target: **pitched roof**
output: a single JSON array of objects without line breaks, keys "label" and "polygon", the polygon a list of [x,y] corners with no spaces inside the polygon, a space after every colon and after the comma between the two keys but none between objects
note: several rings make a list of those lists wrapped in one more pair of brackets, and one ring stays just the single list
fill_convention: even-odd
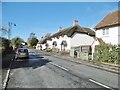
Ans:
[{"label": "pitched roof", "polygon": [[39,42],[39,44],[43,44],[47,42],[47,40],[52,40],[51,37],[48,37],[44,39]]},{"label": "pitched roof", "polygon": [[58,38],[59,36],[66,35],[69,37],[71,37],[75,32],[80,33],[82,33],[87,34],[91,36],[95,36],[95,32],[92,30],[91,29],[82,27],[78,25],[75,25],[75,26],[67,28],[64,29],[52,35],[51,38],[56,37]]},{"label": "pitched roof", "polygon": [[96,30],[102,28],[116,25],[120,25],[120,20],[117,18],[120,17],[120,10],[118,10],[110,13],[105,17],[104,17],[102,21],[95,26],[95,28]]}]

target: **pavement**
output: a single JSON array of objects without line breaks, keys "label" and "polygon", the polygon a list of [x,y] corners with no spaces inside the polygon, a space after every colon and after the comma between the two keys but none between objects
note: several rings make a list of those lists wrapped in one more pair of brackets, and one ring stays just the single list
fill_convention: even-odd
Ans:
[{"label": "pavement", "polygon": [[99,89],[108,90],[118,88],[118,75],[117,73],[109,72],[108,71],[92,67],[86,65],[81,63],[76,63],[69,60],[64,59],[60,57],[56,57],[53,55],[41,52],[36,50],[30,49],[29,51],[30,55],[29,62],[14,61],[12,64],[10,75],[9,74],[9,79],[6,90],[8,89],[21,88],[33,88],[31,89],[38,88],[90,88]]},{"label": "pavement", "polygon": [[85,65],[86,65],[97,68],[111,72],[115,73],[120,74],[120,65],[119,67],[114,65],[109,64],[97,63],[91,61],[93,60],[87,60],[89,61],[85,60],[82,60],[68,56],[69,55],[65,56],[67,55],[62,55],[55,53],[51,53],[43,51],[37,51],[40,52],[44,53],[49,54],[60,59],[69,60],[69,61],[81,64],[81,63]]}]

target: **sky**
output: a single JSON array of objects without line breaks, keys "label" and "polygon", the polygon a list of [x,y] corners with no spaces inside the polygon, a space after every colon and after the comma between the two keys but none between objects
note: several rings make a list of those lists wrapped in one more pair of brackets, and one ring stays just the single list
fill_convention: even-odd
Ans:
[{"label": "sky", "polygon": [[[109,13],[113,11],[118,10],[118,3],[116,2],[2,2],[2,26],[6,28],[8,28],[8,22],[11,22],[16,24],[16,26],[12,25],[11,34],[11,38],[16,37],[16,36],[20,37],[26,41],[27,41],[28,37],[29,37],[30,33],[34,32],[37,38],[40,40],[42,36],[46,35],[47,33],[51,33],[53,34],[57,32],[59,27],[61,26],[63,29],[66,28],[71,27],[73,24],[73,20],[78,20],[79,25],[83,27],[92,28],[93,28]],[[7,35],[4,35],[4,37],[7,37]]]}]

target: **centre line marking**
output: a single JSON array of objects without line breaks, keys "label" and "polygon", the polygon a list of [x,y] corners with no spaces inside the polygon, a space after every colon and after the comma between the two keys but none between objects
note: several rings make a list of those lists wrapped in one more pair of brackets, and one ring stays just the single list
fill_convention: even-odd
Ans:
[{"label": "centre line marking", "polygon": [[49,63],[60,68],[66,71],[70,71],[69,70],[61,66],[51,62]]},{"label": "centre line marking", "polygon": [[112,89],[112,88],[108,86],[98,82],[92,79],[90,79],[88,80],[99,85],[108,89],[113,90],[115,89]]}]

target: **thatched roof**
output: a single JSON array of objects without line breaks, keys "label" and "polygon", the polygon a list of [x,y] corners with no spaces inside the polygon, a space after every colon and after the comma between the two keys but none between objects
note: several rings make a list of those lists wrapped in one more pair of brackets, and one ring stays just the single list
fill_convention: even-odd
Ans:
[{"label": "thatched roof", "polygon": [[39,44],[43,44],[47,42],[47,40],[52,40],[51,37],[46,37],[48,38],[45,38],[39,42]]},{"label": "thatched roof", "polygon": [[106,27],[115,26],[116,25],[120,25],[120,22],[118,18],[120,17],[120,10],[119,10],[112,12],[107,15],[102,21],[95,26],[96,31],[98,29],[100,29]]},{"label": "thatched roof", "polygon": [[78,25],[73,26],[68,28],[66,28],[56,33],[51,36],[40,41],[40,44],[43,44],[47,42],[47,40],[51,40],[51,38],[55,38],[55,37],[59,38],[60,36],[67,35],[69,37],[71,37],[75,32],[80,33],[86,34],[91,36],[95,36],[95,32],[92,30],[91,29],[82,27]]},{"label": "thatched roof", "polygon": [[75,25],[75,26],[67,28],[64,29],[52,35],[51,38],[56,37],[58,38],[59,36],[66,35],[69,37],[71,37],[75,32],[80,33],[87,34],[91,36],[95,36],[95,32],[92,30],[91,29],[82,27],[78,25]]}]

